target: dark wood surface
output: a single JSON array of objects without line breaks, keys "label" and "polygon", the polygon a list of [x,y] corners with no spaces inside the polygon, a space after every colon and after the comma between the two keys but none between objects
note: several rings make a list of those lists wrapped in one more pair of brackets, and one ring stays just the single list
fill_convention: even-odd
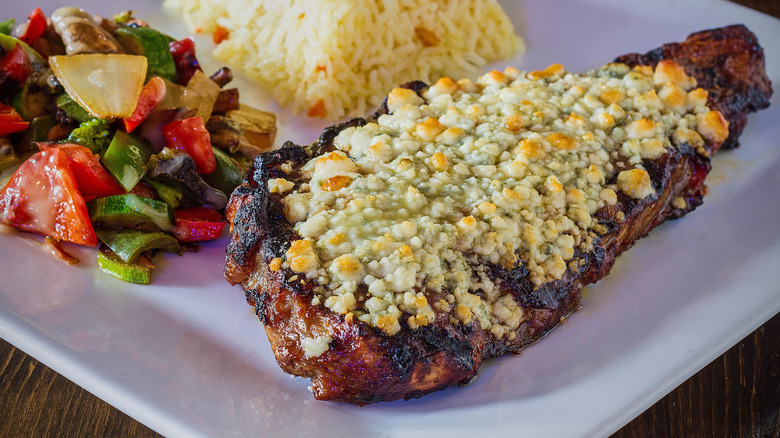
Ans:
[{"label": "dark wood surface", "polygon": [[[617,432],[613,437],[780,437],[780,314],[770,320]],[[96,436],[155,437],[159,435],[6,342],[0,339],[0,437]],[[736,2],[780,18],[780,0],[734,0]]]}]

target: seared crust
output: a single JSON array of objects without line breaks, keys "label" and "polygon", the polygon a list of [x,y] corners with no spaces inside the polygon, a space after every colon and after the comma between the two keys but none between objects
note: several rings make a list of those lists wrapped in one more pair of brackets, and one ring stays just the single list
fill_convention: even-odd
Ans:
[{"label": "seared crust", "polygon": [[[300,239],[284,216],[282,195],[268,192],[268,179],[283,177],[300,184],[303,178],[298,168],[314,156],[331,149],[333,138],[344,128],[367,123],[359,118],[327,129],[316,143],[306,148],[288,143],[282,149],[259,156],[247,173],[244,184],[234,192],[226,211],[233,235],[227,253],[226,277],[231,284],[240,284],[264,325],[277,360],[283,371],[312,379],[312,389],[317,399],[346,401],[359,404],[416,397],[450,386],[467,383],[475,376],[483,358],[517,351],[543,336],[579,307],[581,288],[608,275],[616,256],[665,220],[678,218],[700,205],[706,190],[704,180],[711,167],[709,157],[722,146],[736,146],[748,113],[767,106],[772,88],[763,71],[764,55],[753,34],[741,25],[697,33],[682,44],[668,44],[645,55],[625,55],[617,60],[632,65],[654,65],[664,58],[679,62],[709,93],[710,105],[722,112],[731,125],[726,143],[706,142],[705,152],[683,144],[657,159],[643,161],[658,196],[637,200],[618,193],[618,203],[598,210],[596,218],[606,231],[596,238],[591,252],[577,254],[562,279],[535,287],[522,267],[510,271],[498,265],[485,265],[490,276],[498,281],[503,292],[510,292],[526,316],[512,337],[498,339],[482,329],[476,319],[468,324],[452,323],[449,315],[435,309],[435,322],[412,330],[404,323],[397,334],[390,336],[348,315],[338,315],[322,305],[312,305],[314,282],[287,269],[270,269],[272,259],[282,257],[292,241]],[[317,357],[308,356],[303,346],[305,338],[329,337],[329,349]],[[419,93],[426,85],[415,81],[403,86]],[[283,162],[293,162],[292,173],[285,173],[280,167]],[[433,291],[425,291],[430,303],[440,298]],[[388,111],[385,104],[369,121]],[[684,206],[673,200],[685,199]]]}]

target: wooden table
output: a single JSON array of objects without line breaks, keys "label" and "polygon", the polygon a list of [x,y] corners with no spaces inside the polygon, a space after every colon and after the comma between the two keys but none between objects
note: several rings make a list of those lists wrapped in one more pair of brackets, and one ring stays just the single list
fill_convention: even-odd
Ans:
[{"label": "wooden table", "polygon": [[[728,437],[780,437],[780,314],[776,316],[647,410],[616,433],[614,437],[686,437],[697,436]],[[0,339],[0,437],[13,436],[112,436],[157,437],[156,433],[4,341]],[[780,18],[780,0],[733,0],[738,3]]]}]

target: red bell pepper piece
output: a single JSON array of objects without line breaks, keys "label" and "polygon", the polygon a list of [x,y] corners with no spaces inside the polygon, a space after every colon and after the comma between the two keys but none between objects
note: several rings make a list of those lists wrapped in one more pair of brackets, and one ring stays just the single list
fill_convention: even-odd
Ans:
[{"label": "red bell pepper piece", "polygon": [[27,129],[29,122],[5,122],[0,120],[0,136],[4,136]]},{"label": "red bell pepper piece", "polygon": [[0,103],[0,136],[4,136],[27,129],[29,123],[24,121],[24,120],[16,111],[13,107]]},{"label": "red bell pepper piece", "polygon": [[187,38],[169,43],[169,47],[176,67],[178,79],[177,83],[181,85],[186,85],[192,77],[196,70],[202,70],[195,55],[195,44],[193,38]]},{"label": "red bell pepper piece", "polygon": [[16,43],[13,48],[6,53],[0,61],[0,75],[4,75],[13,80],[20,85],[24,83],[32,72],[32,68],[27,54],[21,44]]},{"label": "red bell pepper piece", "polygon": [[97,238],[88,213],[86,203],[78,190],[76,180],[66,153],[56,147],[35,153],[18,168],[4,188],[0,192],[0,221],[22,230],[38,233],[58,240],[93,246],[97,244]]},{"label": "red bell pepper piece", "polygon": [[7,119],[15,118],[22,119],[14,107],[6,104],[0,103],[0,118],[9,118]]},{"label": "red bell pepper piece", "polygon": [[201,117],[196,116],[166,124],[162,129],[166,144],[169,148],[181,150],[188,154],[195,161],[196,171],[200,174],[208,174],[216,171],[217,165],[210,140],[210,136]]},{"label": "red bell pepper piece", "polygon": [[38,6],[28,17],[27,26],[24,33],[18,38],[29,45],[31,45],[44,34],[47,24],[46,16]]},{"label": "red bell pepper piece", "polygon": [[165,99],[167,92],[167,88],[163,80],[159,77],[153,77],[143,88],[140,95],[135,109],[131,117],[123,120],[126,132],[129,133],[145,120],[148,115]]},{"label": "red bell pepper piece", "polygon": [[194,208],[180,209],[174,211],[175,224],[173,232],[177,240],[184,242],[206,241],[216,239],[220,237],[226,222],[218,211],[205,207],[192,207]]},{"label": "red bell pepper piece", "polygon": [[100,197],[125,194],[126,192],[113,176],[110,175],[100,162],[99,156],[95,155],[87,148],[81,145],[71,144],[39,143],[39,148],[42,150],[57,148],[61,150],[66,154],[70,161],[70,165],[77,183],[78,189],[85,201],[89,202],[91,200]]}]

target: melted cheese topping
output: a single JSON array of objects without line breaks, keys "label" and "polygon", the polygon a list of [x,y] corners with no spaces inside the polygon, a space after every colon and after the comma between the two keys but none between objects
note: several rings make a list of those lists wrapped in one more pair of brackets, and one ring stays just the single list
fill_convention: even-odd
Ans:
[{"label": "melted cheese topping", "polygon": [[[639,201],[657,196],[642,160],[664,156],[673,141],[701,148],[704,139],[723,140],[729,129],[721,115],[706,108],[706,93],[676,63],[662,62],[656,69],[612,63],[586,75],[570,74],[560,64],[526,74],[513,68],[480,76],[479,81],[442,79],[420,94],[397,87],[388,96],[389,113],[366,125],[343,130],[333,142],[337,150],[312,159],[303,169],[312,179],[285,197],[285,213],[303,239],[292,243],[282,266],[316,279],[315,299],[337,313],[353,316],[391,335],[399,331],[403,322],[413,329],[434,321],[434,308],[465,324],[475,320],[498,337],[511,339],[525,314],[510,295],[505,295],[480,265],[489,262],[510,270],[522,268],[534,285],[561,279],[578,251],[588,253],[599,226],[593,216],[600,207],[617,204],[619,192]],[[429,303],[430,291],[443,298]]]}]

